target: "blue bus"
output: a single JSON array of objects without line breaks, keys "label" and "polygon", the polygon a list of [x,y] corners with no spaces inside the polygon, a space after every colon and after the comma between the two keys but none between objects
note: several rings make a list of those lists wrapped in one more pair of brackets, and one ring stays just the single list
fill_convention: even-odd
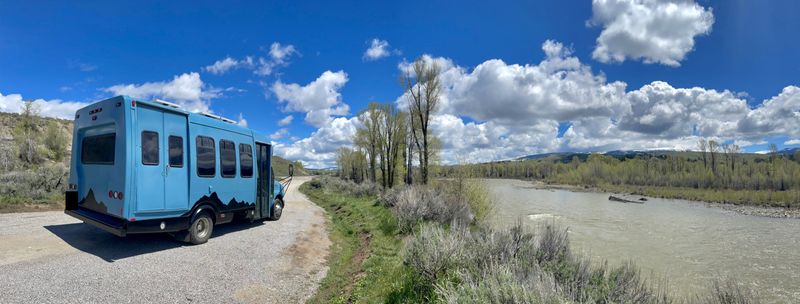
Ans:
[{"label": "blue bus", "polygon": [[284,206],[285,186],[273,178],[271,159],[272,148],[263,135],[236,124],[232,121],[212,114],[187,112],[174,104],[160,100],[148,101],[135,100],[127,96],[119,96],[92,104],[77,111],[74,122],[71,163],[68,188],[65,194],[65,213],[123,238],[128,234],[165,232],[173,234],[177,239],[195,244],[205,243],[211,235],[214,225],[231,222],[234,218],[256,220],[279,220]]}]

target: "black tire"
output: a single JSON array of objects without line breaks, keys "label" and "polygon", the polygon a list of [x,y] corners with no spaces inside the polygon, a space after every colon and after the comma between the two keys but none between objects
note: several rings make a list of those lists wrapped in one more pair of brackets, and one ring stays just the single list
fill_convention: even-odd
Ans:
[{"label": "black tire", "polygon": [[276,221],[280,219],[282,215],[282,213],[284,206],[284,202],[282,198],[277,198],[274,203],[272,208],[270,217],[267,219],[271,221]]},{"label": "black tire", "polygon": [[212,234],[213,232],[214,223],[212,218],[208,212],[201,212],[195,215],[188,230],[189,242],[196,245],[206,243]]}]

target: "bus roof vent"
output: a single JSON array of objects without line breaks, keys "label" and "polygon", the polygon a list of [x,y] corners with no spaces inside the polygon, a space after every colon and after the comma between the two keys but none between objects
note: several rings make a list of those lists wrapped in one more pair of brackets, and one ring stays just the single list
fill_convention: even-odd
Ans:
[{"label": "bus roof vent", "polygon": [[180,107],[179,105],[169,102],[159,99],[155,99],[153,102],[169,107],[176,108],[174,109],[179,109]]},{"label": "bus roof vent", "polygon": [[199,114],[201,114],[201,115],[215,119],[230,123],[235,124],[236,124],[236,122],[230,119],[213,114],[205,112]]}]

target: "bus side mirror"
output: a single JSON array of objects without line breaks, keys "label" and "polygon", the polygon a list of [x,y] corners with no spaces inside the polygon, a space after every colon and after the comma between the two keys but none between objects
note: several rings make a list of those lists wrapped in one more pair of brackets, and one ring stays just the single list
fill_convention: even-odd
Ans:
[{"label": "bus side mirror", "polygon": [[294,165],[290,163],[288,169],[288,176],[293,176],[293,173]]}]

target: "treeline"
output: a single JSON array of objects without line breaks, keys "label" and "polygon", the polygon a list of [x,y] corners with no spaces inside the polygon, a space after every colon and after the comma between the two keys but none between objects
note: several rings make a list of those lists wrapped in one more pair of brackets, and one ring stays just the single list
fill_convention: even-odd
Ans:
[{"label": "treeline", "polygon": [[359,115],[361,124],[355,135],[353,148],[343,147],[337,151],[337,176],[359,183],[366,181],[379,184],[386,190],[402,182],[409,185],[416,182],[428,185],[431,167],[436,163],[438,142],[430,130],[431,115],[435,112],[438,106],[441,92],[441,83],[439,79],[440,67],[434,62],[427,62],[422,59],[417,59],[410,70],[401,77],[401,83],[405,90],[406,108],[403,112],[393,104],[372,102]]},{"label": "treeline", "polygon": [[[701,141],[700,152],[677,152],[657,155],[641,154],[631,158],[619,158],[602,154],[591,154],[584,162],[575,156],[569,161],[553,158],[534,160],[501,162],[442,167],[440,171],[441,176],[446,177],[455,174],[457,170],[467,170],[474,176],[489,178],[513,178],[542,180],[546,182],[587,186],[621,186],[687,188],[712,191],[738,193],[740,198],[726,194],[724,199],[710,199],[715,201],[740,203],[782,205],[797,205],[800,201],[800,163],[798,157],[778,153],[777,148],[772,146],[772,152],[766,155],[749,154],[741,153],[737,147],[718,145],[712,141]],[[776,195],[762,195],[771,193]]]}]

